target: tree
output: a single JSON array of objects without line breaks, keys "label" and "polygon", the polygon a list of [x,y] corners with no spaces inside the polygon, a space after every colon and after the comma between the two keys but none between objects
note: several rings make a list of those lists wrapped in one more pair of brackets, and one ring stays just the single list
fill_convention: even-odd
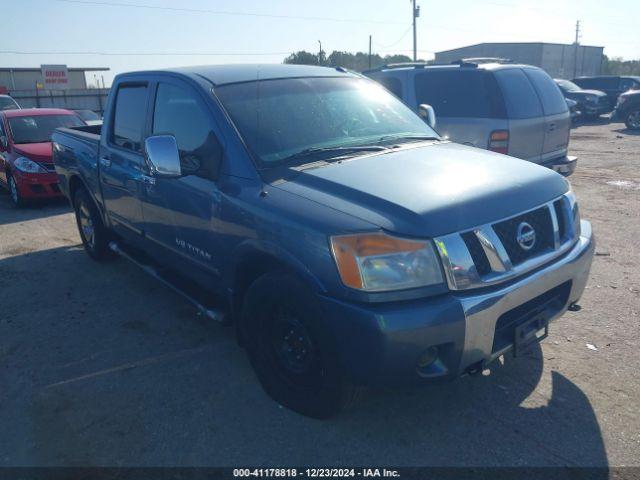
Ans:
[{"label": "tree", "polygon": [[[322,64],[334,67],[343,67],[351,70],[362,71],[369,68],[369,55],[365,52],[358,52],[354,53],[338,51],[334,51],[325,59],[323,58]],[[304,51],[299,51],[290,55],[284,59],[284,63],[289,64],[294,64],[317,65],[319,64],[317,55]],[[376,53],[371,56],[371,68],[379,67],[386,64],[397,63],[410,62],[411,58],[404,55],[389,55],[382,57]]]},{"label": "tree", "polygon": [[640,75],[640,60],[626,60],[626,61],[619,57],[608,58],[605,54],[603,57],[601,69],[601,73],[607,75]]}]

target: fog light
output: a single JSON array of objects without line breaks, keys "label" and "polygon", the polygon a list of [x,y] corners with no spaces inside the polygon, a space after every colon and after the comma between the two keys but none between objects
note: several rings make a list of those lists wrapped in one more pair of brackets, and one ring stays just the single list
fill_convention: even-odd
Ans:
[{"label": "fog light", "polygon": [[422,352],[418,359],[417,366],[420,370],[429,366],[437,359],[438,355],[438,347],[432,346],[428,348],[423,352]]}]

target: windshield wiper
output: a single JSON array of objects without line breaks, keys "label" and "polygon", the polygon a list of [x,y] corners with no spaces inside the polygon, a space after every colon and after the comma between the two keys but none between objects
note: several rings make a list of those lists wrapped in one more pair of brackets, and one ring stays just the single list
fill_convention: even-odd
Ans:
[{"label": "windshield wiper", "polygon": [[[300,159],[321,154],[327,154],[330,156],[323,161],[327,161],[331,159],[343,158],[345,154],[372,151],[384,151],[389,149],[381,145],[364,145],[362,146],[352,146],[330,147],[313,147],[305,149],[286,157],[282,161],[283,164],[289,164]],[[331,157],[332,154],[337,154],[337,157]]]}]

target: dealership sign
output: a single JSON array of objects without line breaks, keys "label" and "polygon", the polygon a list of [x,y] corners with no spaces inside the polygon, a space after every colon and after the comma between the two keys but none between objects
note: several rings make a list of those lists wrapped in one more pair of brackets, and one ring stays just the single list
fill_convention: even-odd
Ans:
[{"label": "dealership sign", "polygon": [[42,83],[44,89],[68,89],[69,85],[68,70],[66,65],[41,65],[42,73]]}]

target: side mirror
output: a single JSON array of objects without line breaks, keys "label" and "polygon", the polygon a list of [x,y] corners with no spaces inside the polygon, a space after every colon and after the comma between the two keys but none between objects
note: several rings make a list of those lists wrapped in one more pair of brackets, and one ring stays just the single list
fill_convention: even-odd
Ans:
[{"label": "side mirror", "polygon": [[418,107],[418,114],[431,128],[435,129],[436,125],[436,120],[435,111],[431,105],[425,104],[420,104]]},{"label": "side mirror", "polygon": [[182,176],[179,151],[176,142],[175,137],[171,135],[157,135],[149,137],[145,140],[145,148],[146,156],[151,168],[151,174],[158,177],[173,178]]}]

